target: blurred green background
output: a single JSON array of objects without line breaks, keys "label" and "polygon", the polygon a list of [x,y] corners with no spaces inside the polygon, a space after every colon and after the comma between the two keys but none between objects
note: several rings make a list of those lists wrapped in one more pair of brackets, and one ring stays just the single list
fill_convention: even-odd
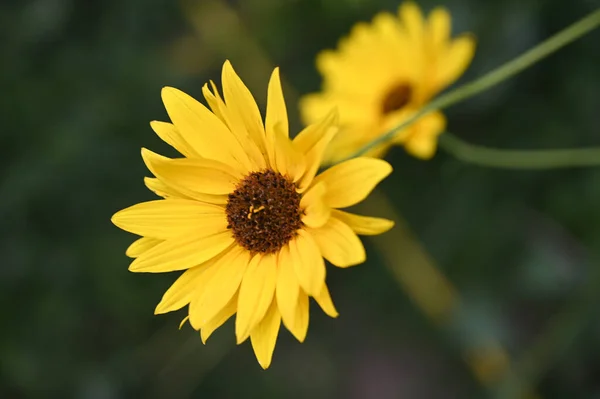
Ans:
[{"label": "blurred green background", "polygon": [[[270,370],[261,370],[248,343],[235,347],[232,322],[216,332],[205,347],[190,326],[176,329],[185,312],[153,317],[153,309],[177,274],[131,274],[124,252],[133,237],[110,224],[110,215],[123,207],[154,198],[141,181],[148,174],[138,152],[143,145],[166,155],[173,154],[149,129],[149,120],[168,120],[160,100],[161,86],[175,86],[200,99],[202,84],[209,79],[219,80],[222,63],[227,57],[264,107],[268,77],[274,65],[280,65],[294,132],[301,128],[295,103],[299,95],[317,90],[320,82],[313,60],[319,49],[332,48],[357,20],[369,20],[380,10],[396,11],[399,2],[387,0],[92,1],[56,0],[12,1],[0,4],[0,74],[2,125],[0,139],[0,296],[3,310],[0,334],[0,398],[8,398],[383,398],[600,398],[600,319],[598,313],[600,238],[600,170],[508,171],[466,165],[441,152],[430,162],[415,160],[396,148],[387,157],[396,170],[363,209],[372,214],[393,217],[400,222],[392,232],[366,241],[369,258],[365,264],[345,270],[329,269],[328,282],[341,317],[332,320],[311,305],[311,323],[306,343],[298,344],[287,331],[281,333]],[[598,118],[600,107],[600,31],[596,31],[495,89],[447,110],[450,131],[471,142],[504,148],[556,148],[600,145]],[[500,1],[454,0],[443,3],[452,12],[454,33],[472,31],[478,38],[477,54],[462,82],[485,73],[599,7],[596,0],[510,0]],[[419,299],[449,306],[442,316],[429,313]],[[439,3],[425,1],[418,3],[427,11]]]}]

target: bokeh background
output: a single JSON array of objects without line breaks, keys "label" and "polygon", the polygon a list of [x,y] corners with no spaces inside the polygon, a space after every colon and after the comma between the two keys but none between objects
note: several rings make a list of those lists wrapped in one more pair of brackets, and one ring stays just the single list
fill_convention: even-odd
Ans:
[{"label": "bokeh background", "polygon": [[[216,332],[205,347],[189,325],[178,331],[183,312],[155,317],[152,310],[176,275],[130,274],[124,251],[134,237],[111,225],[109,216],[123,207],[154,198],[141,181],[147,175],[138,150],[143,146],[168,155],[173,152],[153,134],[147,122],[168,118],[160,100],[160,87],[171,84],[199,98],[204,81],[218,79],[223,61],[228,58],[264,107],[268,77],[274,65],[280,65],[294,132],[301,127],[295,105],[299,95],[319,89],[320,80],[313,63],[318,50],[334,47],[356,21],[368,21],[380,10],[396,11],[398,0],[243,0],[125,1],[23,0],[0,3],[0,116],[0,292],[2,323],[0,330],[0,398],[424,398],[600,398],[600,318],[598,314],[600,239],[600,170],[596,168],[543,171],[498,170],[465,164],[442,151],[431,162],[418,161],[396,148],[387,157],[396,170],[361,210],[398,220],[398,227],[383,236],[365,240],[370,258],[363,265],[345,270],[329,269],[328,280],[341,317],[331,320],[313,305],[308,339],[302,345],[282,331],[270,370],[261,370],[248,343],[235,347],[232,322]],[[503,148],[552,148],[600,146],[598,119],[600,104],[600,31],[594,32],[499,87],[447,110],[450,131],[470,142]],[[462,83],[515,56],[600,6],[596,0],[506,0],[500,1],[454,0],[443,3],[452,13],[455,33],[471,30],[478,38],[477,54]],[[418,3],[427,11],[438,4],[429,0]]]}]

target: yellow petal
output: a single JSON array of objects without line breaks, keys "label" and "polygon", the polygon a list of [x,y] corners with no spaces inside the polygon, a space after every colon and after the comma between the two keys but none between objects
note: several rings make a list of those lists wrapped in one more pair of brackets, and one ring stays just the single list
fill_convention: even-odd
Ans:
[{"label": "yellow petal", "polygon": [[318,229],[308,229],[314,238],[323,256],[334,265],[340,267],[346,267],[358,264],[364,262],[366,258],[365,251],[361,241],[348,225],[332,216],[325,225]]},{"label": "yellow petal", "polygon": [[276,262],[276,255],[272,254],[254,256],[247,268],[239,290],[238,307],[235,330],[238,344],[247,339],[251,332],[265,315],[268,308],[273,300],[277,277]]},{"label": "yellow petal", "polygon": [[332,210],[332,216],[348,225],[355,233],[363,235],[375,235],[383,233],[395,226],[393,221],[381,218],[362,216],[338,210]]},{"label": "yellow petal", "polygon": [[198,157],[198,155],[193,149],[183,138],[177,130],[173,124],[165,122],[155,121],[150,122],[151,127],[154,131],[161,139],[174,148],[179,152],[186,157]]},{"label": "yellow petal", "polygon": [[326,314],[331,317],[335,319],[339,315],[332,301],[327,285],[325,284],[322,289],[318,296],[313,297],[319,305]]},{"label": "yellow petal", "polygon": [[298,302],[298,297],[300,289],[298,281],[294,271],[289,245],[285,245],[280,251],[278,255],[276,294],[277,305],[281,314],[284,324],[293,334],[295,330],[296,310]]},{"label": "yellow petal", "polygon": [[412,1],[408,1],[403,3],[400,7],[400,15],[401,19],[407,30],[409,35],[413,38],[422,38],[424,31],[424,25],[423,16],[419,7]]},{"label": "yellow petal", "polygon": [[279,68],[275,68],[271,76],[268,87],[267,107],[265,124],[267,149],[271,161],[274,161],[275,151],[275,127],[277,126],[280,131],[285,137],[289,137],[288,117],[280,79]]},{"label": "yellow petal", "polygon": [[245,272],[250,260],[250,253],[245,249],[239,246],[235,246],[216,261],[212,267],[215,269],[209,286],[191,302],[189,311],[191,322],[194,327],[202,328],[206,322],[212,319],[228,304],[231,299],[237,292]]},{"label": "yellow petal", "polygon": [[404,144],[406,151],[412,155],[418,158],[426,160],[431,159],[435,154],[437,147],[437,138],[435,137],[420,136],[412,139]]},{"label": "yellow petal", "polygon": [[320,292],[325,281],[325,277],[326,273],[324,261],[318,246],[315,241],[307,231],[303,230],[299,230],[297,236],[289,242],[290,251],[290,255],[296,276],[301,287],[310,295],[315,295]]},{"label": "yellow petal", "polygon": [[241,123],[264,155],[267,155],[267,151],[265,131],[260,112],[256,103],[251,93],[236,73],[228,60],[223,64],[222,75],[222,83],[226,106],[230,112],[231,118],[237,120],[233,123],[239,124]]},{"label": "yellow petal", "polygon": [[187,269],[200,264],[211,259],[229,247],[234,241],[230,231],[228,230],[207,236],[205,232],[195,233],[189,233],[183,236],[167,240],[144,253],[130,264],[129,270],[133,272],[147,272],[154,273],[174,271]]},{"label": "yellow petal", "polygon": [[164,199],[140,203],[120,211],[113,215],[111,220],[115,225],[124,230],[142,236],[146,236],[161,239],[167,239],[177,237],[189,232],[201,230],[211,232],[217,232],[226,230],[228,224],[224,208],[220,206],[183,199]]},{"label": "yellow petal", "polygon": [[286,326],[294,336],[299,342],[304,342],[307,332],[309,324],[309,304],[308,295],[302,290],[300,290],[297,305],[295,309],[294,322],[292,328]]},{"label": "yellow petal", "polygon": [[[192,197],[179,191],[181,188],[174,187],[171,182],[166,182],[157,178],[144,178],[144,181],[147,187],[158,195],[167,198],[179,198],[194,199],[215,204],[227,204],[227,195],[220,195],[202,194],[196,193]],[[142,157],[146,166],[152,173],[156,175],[156,169],[154,168],[154,164],[159,163],[164,163],[170,161],[171,159],[155,153],[142,147]]]},{"label": "yellow petal", "polygon": [[344,208],[355,204],[365,199],[378,183],[392,172],[392,168],[390,164],[383,160],[373,158],[361,157],[343,162],[332,167],[322,173],[315,178],[314,183],[325,182],[327,189],[324,199],[328,206],[335,208]]},{"label": "yellow petal", "polygon": [[333,110],[324,118],[318,123],[308,126],[295,137],[293,141],[294,147],[301,152],[305,154],[306,164],[305,172],[300,182],[300,188],[306,188],[309,186],[316,174],[321,164],[327,146],[338,131],[337,128],[338,118],[337,111]]},{"label": "yellow petal", "polygon": [[265,158],[256,144],[250,137],[246,129],[241,120],[238,120],[233,117],[231,111],[228,109],[220,95],[213,81],[210,81],[212,93],[206,84],[203,86],[203,93],[212,110],[229,128],[234,134],[239,143],[244,149],[253,165],[252,170],[257,170],[264,169],[266,166]]},{"label": "yellow petal", "polygon": [[161,240],[149,237],[143,237],[133,242],[127,249],[126,252],[126,256],[133,258],[135,258],[139,256],[148,250],[161,243],[163,241]]},{"label": "yellow petal", "polygon": [[265,316],[252,331],[251,336],[251,343],[256,356],[259,363],[263,369],[267,369],[270,365],[276,342],[281,322],[281,318],[274,300],[270,306]]},{"label": "yellow petal", "polygon": [[404,146],[407,152],[416,157],[423,159],[429,159],[433,157],[437,148],[438,136],[444,131],[446,123],[444,115],[438,111],[425,116],[413,126],[411,135],[407,139],[404,144]]},{"label": "yellow petal", "polygon": [[[225,105],[218,93],[215,86],[213,93],[209,88],[207,83],[203,85],[202,91],[205,98],[209,106],[213,113],[227,125],[231,130],[231,126],[228,125],[226,117],[224,114],[225,109]],[[211,84],[214,88],[214,84],[211,80]]]},{"label": "yellow petal", "polygon": [[205,195],[226,195],[234,191],[236,185],[242,176],[233,169],[226,165],[217,161],[206,159],[188,159],[184,158],[172,159],[160,156],[144,148],[142,148],[142,156],[144,161],[153,174],[166,184],[174,188],[178,191],[193,198],[201,201],[205,199]]},{"label": "yellow petal", "polygon": [[289,177],[292,181],[297,182],[303,175],[306,167],[306,163],[304,155],[294,147],[292,142],[282,131],[281,125],[279,124],[274,127],[274,152],[276,169],[283,175]]},{"label": "yellow petal", "polygon": [[146,187],[157,195],[164,198],[188,198],[188,197],[178,192],[173,188],[168,186],[162,182],[157,178],[144,177],[144,183]]},{"label": "yellow petal", "polygon": [[301,221],[307,226],[317,228],[325,224],[331,215],[331,208],[327,206],[324,200],[324,197],[327,191],[325,183],[320,182],[310,188],[303,196],[301,200],[300,206],[304,213]]},{"label": "yellow petal", "polygon": [[475,49],[475,40],[473,36],[468,34],[465,34],[452,41],[440,61],[441,65],[438,69],[435,79],[437,87],[444,87],[449,85],[455,81],[458,77],[462,75],[470,63],[474,55]]},{"label": "yellow petal", "polygon": [[184,318],[180,323],[179,326],[179,330],[181,330],[184,325],[189,319],[189,315],[185,317]]},{"label": "yellow petal", "polygon": [[211,319],[206,322],[203,326],[200,332],[202,341],[205,344],[208,339],[216,329],[217,329],[227,321],[230,317],[234,315],[237,309],[237,305],[238,297],[237,292],[231,299],[228,304],[224,307]]},{"label": "yellow petal", "polygon": [[199,155],[205,158],[219,161],[232,166],[244,173],[250,170],[252,166],[243,148],[238,141],[235,136],[221,120],[203,105],[188,95],[179,90],[169,87],[164,87],[161,93],[164,105],[173,123],[184,139]]},{"label": "yellow petal", "polygon": [[446,43],[449,39],[451,30],[451,18],[449,12],[443,7],[437,7],[429,14],[429,31],[431,43],[432,43],[433,51],[439,51]]},{"label": "yellow petal", "polygon": [[155,309],[154,314],[163,314],[168,312],[175,311],[190,303],[193,298],[206,287],[212,273],[209,261],[201,265],[196,266],[185,271],[171,286],[165,293],[160,302]]}]

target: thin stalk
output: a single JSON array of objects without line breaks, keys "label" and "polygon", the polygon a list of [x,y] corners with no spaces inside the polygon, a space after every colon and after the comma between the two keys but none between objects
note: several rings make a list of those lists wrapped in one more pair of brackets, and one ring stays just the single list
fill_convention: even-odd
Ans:
[{"label": "thin stalk", "polygon": [[464,162],[489,167],[513,169],[550,169],[576,167],[600,166],[600,148],[596,147],[590,148],[535,150],[509,150],[490,148],[468,143],[449,133],[445,133],[440,136],[439,143],[440,147],[456,158]]}]

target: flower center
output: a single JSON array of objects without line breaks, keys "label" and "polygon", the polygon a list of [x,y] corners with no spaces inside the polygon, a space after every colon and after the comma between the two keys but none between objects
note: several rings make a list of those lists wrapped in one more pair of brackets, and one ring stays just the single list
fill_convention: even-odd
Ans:
[{"label": "flower center", "polygon": [[382,104],[382,111],[384,115],[386,115],[392,112],[399,110],[405,106],[410,102],[412,94],[412,90],[411,86],[405,83],[394,86],[391,90],[390,89],[384,98]]},{"label": "flower center", "polygon": [[272,170],[250,173],[240,182],[233,193],[229,194],[226,209],[228,224],[237,243],[252,253],[272,253],[277,251],[295,237],[302,224],[301,220],[303,212],[300,207],[301,196],[296,190],[296,185],[291,181],[279,173]]}]

